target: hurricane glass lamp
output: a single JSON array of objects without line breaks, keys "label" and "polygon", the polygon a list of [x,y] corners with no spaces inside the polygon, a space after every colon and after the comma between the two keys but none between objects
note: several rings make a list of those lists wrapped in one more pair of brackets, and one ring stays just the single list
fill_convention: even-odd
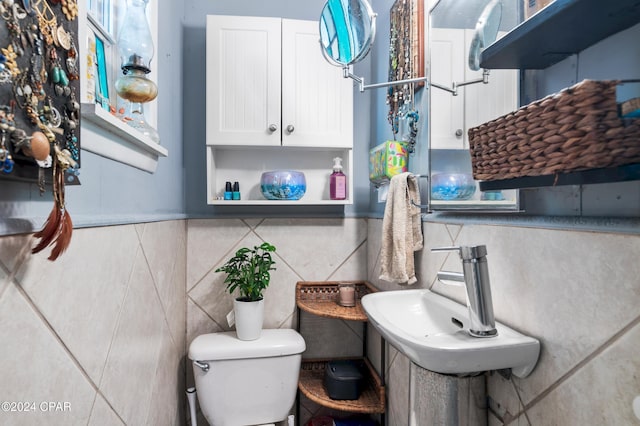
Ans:
[{"label": "hurricane glass lamp", "polygon": [[150,64],[154,54],[154,46],[146,15],[146,6],[150,0],[128,0],[127,8],[118,39],[118,47],[121,59],[121,68],[123,73],[116,81],[116,90],[119,96],[128,101],[129,107],[125,115],[127,123],[159,144],[159,134],[147,121],[144,115],[144,109],[143,105],[155,99],[158,91],[155,83],[146,77],[151,70]]}]

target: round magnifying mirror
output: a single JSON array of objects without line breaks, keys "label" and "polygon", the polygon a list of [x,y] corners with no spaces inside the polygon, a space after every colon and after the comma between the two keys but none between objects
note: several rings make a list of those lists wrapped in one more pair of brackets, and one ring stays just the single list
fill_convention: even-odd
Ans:
[{"label": "round magnifying mirror", "polygon": [[477,22],[469,53],[468,62],[470,69],[475,71],[480,69],[480,56],[483,49],[493,43],[496,39],[499,28],[502,18],[502,4],[500,0],[492,0],[487,5],[480,16]]},{"label": "round magnifying mirror", "polygon": [[335,66],[347,66],[363,59],[369,52],[375,36],[375,16],[367,0],[328,0],[323,9],[320,19],[320,40],[322,51],[326,59]]}]

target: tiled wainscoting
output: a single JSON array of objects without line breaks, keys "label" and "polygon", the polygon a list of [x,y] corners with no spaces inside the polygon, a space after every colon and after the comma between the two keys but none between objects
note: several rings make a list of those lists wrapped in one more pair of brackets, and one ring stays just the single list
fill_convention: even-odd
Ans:
[{"label": "tiled wainscoting", "polygon": [[27,235],[0,237],[0,400],[16,402],[15,412],[0,411],[0,425],[176,425],[184,423],[185,330],[186,221],[169,221],[156,223],[81,229],[74,230],[70,248],[56,262],[47,261],[48,251],[31,256],[32,238]]},{"label": "tiled wainscoting", "polygon": [[[468,225],[463,226],[424,222],[425,249],[417,254],[418,287],[428,288],[464,303],[464,289],[435,283],[438,269],[462,271],[459,256],[455,253],[432,253],[427,249],[440,246],[485,244],[487,248],[493,300],[496,319],[541,341],[541,356],[537,367],[529,377],[505,379],[497,374],[487,374],[487,389],[489,397],[489,425],[631,425],[640,422],[633,412],[632,402],[640,393],[640,264],[640,236],[607,233],[566,231],[506,226]],[[410,364],[406,357],[390,348],[388,385],[390,425],[410,425],[409,381]],[[368,256],[369,281],[385,291],[402,288],[378,280],[380,243],[382,220],[369,219]],[[426,405],[434,401],[421,401]]]},{"label": "tiled wainscoting", "polygon": [[[226,291],[223,282],[225,275],[213,271],[221,265],[240,247],[252,247],[266,240],[276,247],[276,270],[272,272],[271,283],[265,293],[265,328],[296,328],[295,301],[295,286],[298,281],[355,280],[366,278],[367,240],[367,219],[203,219],[188,221],[187,270],[187,343],[201,333],[229,330],[225,317],[232,309],[233,298]],[[307,349],[303,356],[309,358],[358,355],[362,352],[362,323],[323,319],[304,314],[302,332],[306,341]],[[327,410],[303,398],[301,402],[301,420],[307,420],[312,416],[330,414]],[[191,373],[186,381],[192,382]]]},{"label": "tiled wainscoting", "polygon": [[[184,389],[191,383],[191,365],[185,359],[187,345],[198,334],[229,329],[225,319],[233,304],[222,283],[224,275],[213,272],[238,248],[268,241],[276,246],[276,267],[266,297],[266,328],[296,328],[294,292],[296,281],[352,280],[367,279],[383,291],[404,288],[378,280],[381,219],[195,219],[184,221],[76,229],[69,250],[55,262],[46,261],[47,253],[30,255],[31,236],[0,236],[0,387],[2,400],[37,403],[34,412],[0,412],[0,425],[63,424],[75,425],[184,425]],[[540,364],[529,377],[506,379],[497,374],[486,374],[489,425],[546,425],[637,424],[632,408],[633,399],[640,394],[640,310],[640,237],[635,235],[553,230],[510,226],[458,225],[424,222],[425,249],[417,254],[418,283],[410,288],[425,287],[464,303],[463,289],[434,283],[438,269],[462,270],[457,254],[431,253],[427,248],[458,244],[486,244],[496,319],[542,341]],[[303,316],[303,329],[308,349],[304,357],[348,356],[361,352],[362,324]],[[414,401],[410,388],[416,368],[390,345],[387,356],[388,425],[420,424],[421,409],[436,401]],[[301,420],[329,412],[303,399]],[[370,351],[375,363],[379,348],[376,338],[369,338]],[[46,410],[42,402],[60,402],[62,411]]]}]

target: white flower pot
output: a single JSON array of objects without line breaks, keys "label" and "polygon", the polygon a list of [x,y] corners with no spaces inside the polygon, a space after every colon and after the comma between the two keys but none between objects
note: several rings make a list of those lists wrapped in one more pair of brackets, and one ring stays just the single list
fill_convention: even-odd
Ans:
[{"label": "white flower pot", "polygon": [[240,301],[236,299],[234,301],[234,311],[236,327],[236,333],[239,340],[255,340],[259,338],[262,330],[264,315],[264,300],[254,301]]}]

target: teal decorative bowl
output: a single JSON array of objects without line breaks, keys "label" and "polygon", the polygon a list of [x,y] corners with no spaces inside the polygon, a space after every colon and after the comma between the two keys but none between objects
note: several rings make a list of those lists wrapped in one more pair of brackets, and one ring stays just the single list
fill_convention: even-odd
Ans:
[{"label": "teal decorative bowl", "polygon": [[304,173],[298,171],[288,170],[265,171],[261,176],[261,191],[265,198],[269,200],[298,200],[302,198],[306,191],[306,181]]},{"label": "teal decorative bowl", "polygon": [[476,183],[472,175],[460,173],[436,173],[431,176],[431,195],[433,200],[465,200],[469,199],[475,194],[476,188]]}]

